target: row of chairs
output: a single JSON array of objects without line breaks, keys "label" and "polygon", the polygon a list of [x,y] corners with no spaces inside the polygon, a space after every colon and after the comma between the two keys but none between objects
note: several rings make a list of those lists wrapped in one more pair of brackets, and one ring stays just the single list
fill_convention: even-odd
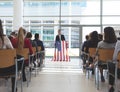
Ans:
[{"label": "row of chairs", "polygon": [[[28,87],[30,80],[31,82],[31,68],[33,67],[32,65],[34,61],[33,60],[34,57],[36,57],[37,62],[40,62],[40,58],[39,56],[41,48],[42,47],[38,47],[38,51],[36,53],[36,48],[34,47],[31,49],[33,50],[33,54],[31,56],[29,53],[29,49],[27,48],[22,49],[24,50],[12,49],[6,49],[0,50],[0,78],[8,79],[9,78],[15,77],[15,83],[14,92],[16,92],[17,83],[18,81],[18,77],[20,77],[19,80],[20,78],[21,88],[21,92],[23,92],[22,83],[22,72],[24,61],[24,60],[28,59],[28,63],[29,61],[27,68],[26,66],[27,80],[27,85]],[[18,70],[18,62],[22,62],[22,66],[20,70]],[[19,59],[17,59],[17,55],[19,55],[24,56]],[[35,77],[37,73],[36,73],[37,71],[35,67]],[[15,67],[13,68],[11,69],[13,70],[8,70],[13,66]],[[9,69],[4,72],[2,71],[5,69]]]},{"label": "row of chairs", "polygon": [[31,56],[29,53],[29,49],[28,48],[24,48],[23,51],[16,52],[19,53],[17,54],[24,56],[25,60],[28,59],[28,66],[26,68],[26,72],[27,74],[25,75],[29,75],[27,77],[27,86],[28,88],[30,81],[31,83],[31,75],[33,74],[31,74],[34,69],[35,73],[35,77],[36,76],[41,67],[38,68],[37,65],[33,65],[33,64],[37,64],[41,62],[40,59],[41,59],[40,56],[41,52],[41,48],[39,45],[38,50],[39,51],[36,51],[36,47],[32,47],[33,54]]},{"label": "row of chairs", "polygon": [[[104,48],[98,49],[97,55],[96,52],[96,48],[89,48],[89,53],[85,54],[87,55],[87,59],[88,61],[90,57],[95,57],[96,56],[97,57],[96,60],[94,67],[95,75],[95,86],[96,84],[98,91],[99,89],[99,63],[100,61],[102,65],[106,65],[107,66],[107,70],[109,66],[108,67],[109,63],[115,63],[115,66],[118,66],[116,67],[115,68],[116,72],[115,70],[115,77],[114,75],[115,79],[115,83],[117,79],[117,68],[120,68],[120,62],[116,62],[117,63],[113,62],[112,61],[114,50],[115,49],[102,49]],[[87,72],[85,73],[89,73],[87,74],[88,76],[89,79],[89,75],[91,69],[87,68]],[[120,60],[120,54],[118,54],[118,61]],[[109,71],[108,70],[108,75],[109,75]]]}]

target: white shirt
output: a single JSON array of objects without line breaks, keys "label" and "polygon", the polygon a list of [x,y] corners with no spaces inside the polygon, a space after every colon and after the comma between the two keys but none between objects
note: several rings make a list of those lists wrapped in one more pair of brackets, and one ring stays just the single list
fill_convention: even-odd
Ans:
[{"label": "white shirt", "polygon": [[11,42],[7,36],[4,36],[4,44],[2,44],[2,39],[0,37],[0,49],[13,49],[13,47],[11,43]]},{"label": "white shirt", "polygon": [[61,35],[59,35],[59,38],[61,42]]},{"label": "white shirt", "polygon": [[114,52],[113,56],[113,60],[117,60],[117,57],[120,50],[120,41],[116,41],[118,42],[116,43]]}]

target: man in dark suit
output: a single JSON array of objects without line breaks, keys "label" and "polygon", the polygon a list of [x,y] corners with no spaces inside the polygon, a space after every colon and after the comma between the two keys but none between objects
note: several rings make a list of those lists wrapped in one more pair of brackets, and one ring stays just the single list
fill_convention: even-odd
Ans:
[{"label": "man in dark suit", "polygon": [[61,34],[61,30],[59,28],[58,32],[58,36],[57,34],[56,37],[55,42],[60,41],[58,42],[65,41],[65,39],[64,35]]},{"label": "man in dark suit", "polygon": [[[61,34],[61,30],[59,28],[58,33],[56,36],[55,43],[55,49],[54,60],[57,61],[62,61],[63,60],[64,62],[65,58],[65,57],[63,53],[64,53],[65,48],[63,47],[63,43],[65,47],[65,39],[64,35]],[[56,52],[57,50],[57,54]],[[64,49],[63,50],[63,48],[64,48]]]}]

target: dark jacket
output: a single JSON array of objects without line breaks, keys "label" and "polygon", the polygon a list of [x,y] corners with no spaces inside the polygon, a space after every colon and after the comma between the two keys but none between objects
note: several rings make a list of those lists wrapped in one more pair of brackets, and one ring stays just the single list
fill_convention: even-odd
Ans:
[{"label": "dark jacket", "polygon": [[32,40],[35,41],[37,45],[37,46],[41,46],[41,51],[45,50],[44,46],[42,41],[37,39]]},{"label": "dark jacket", "polygon": [[[56,43],[56,41],[60,41],[59,35],[57,35],[55,41]],[[64,41],[65,39],[64,35],[61,35],[61,41]]]}]

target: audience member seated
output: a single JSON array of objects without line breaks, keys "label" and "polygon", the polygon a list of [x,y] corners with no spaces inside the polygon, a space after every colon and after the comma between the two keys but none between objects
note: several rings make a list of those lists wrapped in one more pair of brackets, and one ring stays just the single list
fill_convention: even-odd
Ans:
[{"label": "audience member seated", "polygon": [[[117,62],[117,58],[118,54],[120,51],[120,41],[116,41],[118,42],[116,43],[114,52],[113,57],[113,62]],[[109,92],[114,92],[114,86],[113,88],[114,85],[115,79],[116,78],[110,75],[109,76]],[[114,75],[115,75],[115,66],[112,64],[109,66],[110,68],[109,72]],[[118,68],[117,71],[117,78],[120,79],[120,68]],[[120,86],[120,85],[119,84],[119,86]],[[120,90],[119,89],[119,91],[120,91]]]},{"label": "audience member seated", "polygon": [[37,46],[36,42],[32,40],[32,33],[31,32],[27,32],[26,37],[26,38],[30,39],[30,41],[32,45],[32,47],[36,47]]},{"label": "audience member seated", "polygon": [[40,67],[41,63],[43,66],[44,61],[43,63],[43,59],[45,58],[45,48],[43,44],[43,41],[41,41],[38,33],[37,33],[33,36],[36,38],[32,41],[36,42],[37,46],[40,46],[41,47],[40,60],[41,60],[38,66]]},{"label": "audience member seated", "polygon": [[[17,35],[15,31],[13,32],[11,32],[10,36],[7,38],[9,38],[11,42],[16,42],[16,39]],[[14,48],[16,44],[12,43],[12,44]]]},{"label": "audience member seated", "polygon": [[[117,40],[114,30],[112,27],[108,27],[104,28],[104,40],[99,42],[97,48],[97,52],[99,48],[112,48],[110,49],[115,48],[115,43],[116,45]],[[104,82],[105,82],[105,80],[103,74],[103,68],[107,68],[107,66],[106,65],[102,65],[100,61],[98,64],[99,64],[99,67],[101,75],[101,81]]]},{"label": "audience member seated", "polygon": [[102,34],[98,34],[98,38],[102,41],[103,39],[103,35]]},{"label": "audience member seated", "polygon": [[[12,44],[15,44],[14,47],[15,48],[22,50],[24,48],[29,48],[29,54],[33,54],[32,47],[32,43],[31,45],[30,39],[26,38],[25,39],[26,31],[26,30],[21,27],[20,26],[18,33],[18,37],[17,35],[16,40],[13,41]],[[25,63],[25,65],[28,65],[28,60],[26,60]]]},{"label": "audience member seated", "polygon": [[[36,42],[32,40],[32,36],[31,32],[27,32],[26,37],[27,38],[29,39],[32,45],[32,47],[36,47],[36,51],[38,51]],[[36,56],[34,56],[33,61],[34,67],[38,66],[37,65],[35,61],[36,61]]]},{"label": "audience member seated", "polygon": [[[18,37],[17,35],[16,40],[12,40],[12,44],[14,44],[14,48],[16,48],[20,50],[22,50],[24,48],[29,48],[29,54],[33,54],[32,47],[32,46],[29,39],[27,38],[25,38],[26,30],[21,27],[20,26],[18,33]],[[27,81],[26,80],[25,70],[25,66],[29,65],[28,64],[28,60],[25,60],[23,68],[23,72],[22,77],[23,75],[23,82]],[[17,55],[17,58],[23,57],[21,55]],[[14,83],[14,78],[13,81]]]},{"label": "audience member seated", "polygon": [[8,37],[11,41],[12,38],[16,38],[17,36],[17,34],[14,30],[13,33],[12,31]]},{"label": "audience member seated", "polygon": [[[13,49],[13,47],[8,37],[6,35],[3,34],[3,27],[2,27],[2,21],[0,20],[0,49]],[[4,69],[4,72],[6,72],[9,68],[11,70],[13,69],[13,67],[15,67],[15,66],[12,66]],[[12,82],[12,92],[14,92],[14,82]],[[11,79],[11,82],[14,78]],[[3,71],[0,71],[3,72]],[[3,70],[3,69],[2,70]]]},{"label": "audience member seated", "polygon": [[83,62],[83,68],[85,68],[87,56],[88,55],[84,54],[84,51],[86,43],[89,39],[89,35],[87,35],[85,36],[86,40],[86,42],[85,40],[81,46],[81,50],[82,50],[81,54],[81,58]]},{"label": "audience member seated", "polygon": [[[87,53],[89,53],[89,48],[97,48],[98,43],[100,40],[98,38],[98,32],[97,31],[93,31],[90,35],[90,38],[86,43],[84,47],[85,47],[85,50],[83,50]],[[94,74],[94,70],[92,65],[93,63],[93,57],[90,57],[88,61],[89,61],[87,65],[86,63],[86,67],[88,64],[88,68],[91,68],[92,72],[92,74]]]}]

